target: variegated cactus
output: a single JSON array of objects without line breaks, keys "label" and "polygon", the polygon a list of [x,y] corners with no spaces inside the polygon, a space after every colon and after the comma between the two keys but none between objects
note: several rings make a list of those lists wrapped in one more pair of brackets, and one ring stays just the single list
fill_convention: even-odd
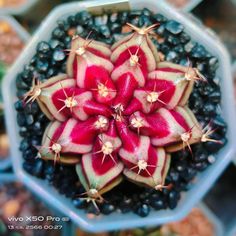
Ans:
[{"label": "variegated cactus", "polygon": [[25,100],[29,102],[36,100],[44,113],[51,121],[46,130],[42,142],[42,146],[38,147],[40,156],[44,159],[62,163],[75,165],[80,181],[86,190],[87,199],[93,201],[103,201],[102,194],[108,191],[121,182],[124,176],[132,182],[159,190],[169,186],[165,186],[165,179],[170,165],[171,153],[182,149],[186,146],[191,149],[190,144],[209,141],[208,135],[213,131],[202,129],[191,110],[186,106],[195,81],[205,79],[195,68],[187,67],[167,62],[160,62],[157,50],[152,41],[149,34],[156,25],[142,28],[127,24],[134,31],[111,46],[94,40],[90,40],[77,36],[72,39],[72,43],[67,62],[67,74],[54,77],[43,83],[34,81],[32,88],[26,95]]}]

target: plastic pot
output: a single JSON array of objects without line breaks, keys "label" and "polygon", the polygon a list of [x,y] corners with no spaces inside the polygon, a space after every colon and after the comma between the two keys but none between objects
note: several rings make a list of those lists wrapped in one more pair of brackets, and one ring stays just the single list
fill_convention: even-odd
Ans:
[{"label": "plastic pot", "polygon": [[[22,41],[26,44],[28,41],[30,37],[30,36],[26,30],[12,17],[10,16],[0,16],[0,21],[6,21],[12,28],[17,34]],[[0,161],[0,172],[7,169],[11,166],[11,163],[10,158],[5,158],[1,160]],[[1,92],[0,95],[0,103],[2,104]],[[1,85],[1,80],[0,82],[0,87]],[[1,111],[0,111],[1,114],[3,112]]]},{"label": "plastic pot", "polygon": [[199,5],[203,0],[190,0],[183,8],[182,10],[186,12],[190,12],[191,11]]},{"label": "plastic pot", "polygon": [[[179,220],[185,216],[207,192],[219,176],[230,162],[235,152],[235,134],[236,130],[235,123],[236,118],[233,103],[233,97],[232,76],[230,70],[230,62],[228,54],[223,45],[214,37],[208,34],[205,30],[165,3],[161,1],[157,5],[155,0],[130,0],[129,2],[122,0],[89,1],[66,4],[58,7],[47,17],[27,47],[21,55],[19,59],[5,78],[3,88],[4,100],[6,107],[6,121],[9,134],[12,145],[11,148],[12,157],[14,157],[13,165],[19,179],[21,180],[30,188],[43,199],[71,218],[79,227],[89,231],[95,232],[147,226],[151,226]],[[16,119],[16,112],[14,108],[14,102],[16,101],[15,90],[15,80],[16,76],[22,69],[23,65],[28,63],[34,54],[37,43],[42,40],[48,40],[54,27],[56,26],[56,21],[60,18],[64,18],[79,11],[92,7],[97,10],[102,9],[105,5],[111,9],[120,6],[116,4],[123,2],[121,4],[129,3],[131,9],[141,9],[146,7],[155,12],[159,12],[168,18],[176,20],[184,25],[187,33],[191,35],[193,40],[197,41],[206,47],[210,53],[219,59],[219,67],[218,74],[221,78],[222,104],[223,115],[228,125],[228,132],[227,134],[228,142],[224,148],[217,154],[215,163],[202,173],[196,177],[193,185],[188,192],[182,194],[178,206],[173,210],[151,211],[150,215],[145,218],[141,218],[132,213],[126,214],[114,213],[108,216],[101,215],[92,219],[88,218],[85,212],[77,209],[73,206],[70,200],[61,195],[44,181],[33,177],[24,171],[22,167],[23,160],[20,152],[18,149],[20,141]]]},{"label": "plastic pot", "polygon": [[[215,236],[224,236],[224,228],[222,223],[217,217],[208,207],[208,206],[203,203],[201,203],[197,205],[196,208],[200,209],[204,215],[209,221],[212,225],[215,233]],[[75,236],[77,235],[76,232],[78,229],[79,228],[75,225],[73,225],[72,235]],[[236,232],[236,227],[234,229],[235,231],[233,232]],[[231,236],[235,236],[233,235],[228,235]],[[155,228],[156,227],[152,228],[155,229]],[[144,234],[143,232],[142,236]],[[236,226],[235,224],[234,226]]]},{"label": "plastic pot", "polygon": [[[236,106],[236,60],[232,65],[232,74],[234,82],[234,89],[235,103],[234,101],[235,108]],[[236,155],[233,159],[234,164],[236,165]]]},{"label": "plastic pot", "polygon": [[11,6],[7,7],[0,7],[0,14],[3,15],[1,14],[10,15],[22,15],[26,13],[34,4],[38,2],[38,0],[26,0],[25,3],[22,4],[18,6],[12,7]]}]

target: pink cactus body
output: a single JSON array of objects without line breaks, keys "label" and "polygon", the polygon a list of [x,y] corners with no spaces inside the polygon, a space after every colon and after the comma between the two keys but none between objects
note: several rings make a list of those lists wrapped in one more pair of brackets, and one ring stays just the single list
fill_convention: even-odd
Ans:
[{"label": "pink cactus body", "polygon": [[[86,193],[91,201],[102,200],[101,194],[119,184],[123,176],[136,183],[160,190],[164,187],[165,180],[170,164],[171,157],[169,153],[180,150],[186,146],[190,147],[192,143],[200,142],[204,134],[197,120],[187,106],[187,102],[193,87],[194,82],[201,77],[196,69],[182,66],[168,62],[160,62],[157,50],[148,35],[156,25],[140,29],[135,26],[127,24],[135,31],[111,46],[92,40],[84,39],[78,36],[73,39],[67,63],[67,75],[52,78],[42,84],[34,84],[31,90],[27,93],[28,101],[37,100],[44,113],[56,121],[51,122],[46,130],[39,152],[43,158],[73,164],[78,163],[76,168],[80,181],[86,189]],[[41,89],[39,95],[35,92],[37,88]]]}]

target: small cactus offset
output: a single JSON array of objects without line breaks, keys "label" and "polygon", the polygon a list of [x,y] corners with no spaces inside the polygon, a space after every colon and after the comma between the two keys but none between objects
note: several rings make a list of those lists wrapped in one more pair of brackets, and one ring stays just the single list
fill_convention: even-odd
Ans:
[{"label": "small cactus offset", "polygon": [[160,60],[158,52],[151,39],[152,31],[157,25],[140,28],[127,23],[132,32],[111,46],[100,42],[79,36],[73,37],[67,61],[67,74],[61,74],[41,83],[35,79],[31,89],[25,96],[25,102],[37,101],[42,111],[51,121],[44,133],[41,146],[37,147],[41,158],[64,164],[76,165],[76,170],[81,183],[87,191],[81,197],[95,204],[104,200],[102,195],[117,185],[125,178],[139,185],[146,186],[158,190],[165,188],[171,188],[171,185],[165,185],[165,179],[171,162],[171,153],[186,148],[191,151],[191,145],[199,142],[216,141],[209,138],[213,131],[210,127],[202,128],[192,112],[188,107],[188,100],[195,82],[205,81],[204,76],[200,74],[198,70],[189,66],[184,66]]}]

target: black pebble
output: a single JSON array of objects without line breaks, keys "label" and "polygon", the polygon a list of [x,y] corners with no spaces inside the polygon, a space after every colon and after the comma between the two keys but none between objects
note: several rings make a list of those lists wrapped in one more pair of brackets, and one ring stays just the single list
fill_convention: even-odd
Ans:
[{"label": "black pebble", "polygon": [[23,101],[21,100],[19,100],[15,102],[14,106],[16,110],[17,111],[23,111],[24,107],[23,105]]},{"label": "black pebble", "polygon": [[212,139],[217,140],[222,143],[212,142],[208,142],[204,143],[204,148],[210,153],[214,153],[218,152],[226,143],[228,141],[224,138],[220,138],[222,137],[216,133],[213,133],[211,136]]},{"label": "black pebble", "polygon": [[26,161],[30,161],[34,160],[37,154],[32,148],[29,148],[23,151],[23,157]]},{"label": "black pebble", "polygon": [[195,146],[196,148],[193,147],[193,153],[194,153],[192,157],[195,162],[202,162],[207,160],[208,156],[208,154],[204,148],[202,144],[198,144]]},{"label": "black pebble", "polygon": [[127,22],[127,18],[129,14],[128,12],[122,12],[118,14],[118,20],[122,26],[124,24]]},{"label": "black pebble", "polygon": [[72,15],[68,17],[67,20],[68,24],[72,27],[76,26],[77,25],[76,18],[74,15]]},{"label": "black pebble", "polygon": [[[180,54],[184,53],[184,47],[181,45],[177,45],[179,46],[175,46],[173,49],[174,51]],[[183,65],[185,65],[184,63]]]},{"label": "black pebble", "polygon": [[62,30],[65,31],[69,30],[70,26],[69,25],[66,21],[62,20],[58,20],[57,23],[58,27]]},{"label": "black pebble", "polygon": [[84,30],[84,28],[80,25],[78,25],[76,29],[77,34],[82,34]]},{"label": "black pebble", "polygon": [[[41,139],[36,136],[35,136],[31,138],[31,145],[35,147],[40,145],[41,143]],[[34,133],[34,135],[35,135],[35,134]]]},{"label": "black pebble", "polygon": [[37,52],[44,54],[46,54],[50,52],[50,46],[47,42],[43,41],[41,42],[37,45],[37,50],[36,48]]},{"label": "black pebble", "polygon": [[164,54],[168,54],[166,53],[170,52],[170,47],[167,45],[163,43],[160,45],[160,49]]},{"label": "black pebble", "polygon": [[163,24],[161,25],[156,29],[154,30],[158,35],[163,36],[165,31],[165,25]]},{"label": "black pebble", "polygon": [[19,133],[21,137],[26,137],[28,133],[28,131],[27,127],[23,126],[24,127],[20,127]]},{"label": "black pebble", "polygon": [[45,178],[49,183],[53,182],[54,177],[55,177],[54,173],[56,172],[54,164],[50,162],[46,162],[44,166],[44,173],[43,173]]},{"label": "black pebble", "polygon": [[121,31],[121,27],[120,24],[114,23],[112,24],[111,24],[110,28],[113,33],[119,33]]},{"label": "black pebble", "polygon": [[60,48],[64,48],[64,44],[58,40],[56,39],[51,39],[49,42],[51,48],[53,49]]},{"label": "black pebble", "polygon": [[139,27],[143,27],[145,25],[149,26],[153,24],[152,23],[149,16],[143,15],[141,15],[138,19],[138,25]]},{"label": "black pebble", "polygon": [[97,208],[91,203],[89,203],[86,209],[87,213],[97,215],[101,214],[100,213],[99,207]]},{"label": "black pebble", "polygon": [[167,22],[165,26],[166,30],[175,35],[181,33],[184,29],[183,25],[173,20],[171,20]]},{"label": "black pebble", "polygon": [[180,42],[178,38],[171,35],[167,37],[167,42],[175,46],[176,45],[180,44],[178,43]]},{"label": "black pebble", "polygon": [[32,125],[34,123],[34,119],[33,115],[29,114],[31,115],[26,115],[26,124],[28,125]]},{"label": "black pebble", "polygon": [[190,53],[195,46],[197,44],[191,41],[189,42],[186,44],[185,44],[184,48],[186,52],[186,53]]},{"label": "black pebble", "polygon": [[82,209],[86,207],[86,201],[80,198],[77,198],[72,201],[72,202],[75,207],[79,209]]},{"label": "black pebble", "polygon": [[46,116],[42,113],[40,113],[37,118],[38,121],[42,122],[47,121],[47,120]]},{"label": "black pebble", "polygon": [[142,11],[142,15],[150,17],[152,14],[152,13],[148,8],[144,8]]},{"label": "black pebble", "polygon": [[212,116],[216,115],[216,109],[214,105],[212,103],[208,102],[206,103],[205,104],[202,110],[203,114],[208,117],[212,117]]},{"label": "black pebble", "polygon": [[38,71],[42,73],[47,72],[48,68],[49,68],[49,64],[46,60],[44,61],[38,60],[36,64],[36,67]]},{"label": "black pebble", "polygon": [[219,62],[217,58],[215,57],[211,57],[209,60],[209,65],[212,71],[213,69],[214,71],[218,68],[219,64]]},{"label": "black pebble", "polygon": [[43,169],[43,160],[42,160],[38,158],[38,160],[37,158],[34,162],[34,165],[33,172],[35,176],[40,177],[42,173]]},{"label": "black pebble", "polygon": [[106,25],[108,21],[108,16],[106,15],[102,15],[104,16],[98,16],[94,18],[94,24],[97,26]]},{"label": "black pebble", "polygon": [[221,101],[221,95],[220,91],[215,91],[213,92],[208,95],[208,99],[213,103],[219,104]]},{"label": "black pebble", "polygon": [[179,193],[173,190],[169,193],[169,195],[168,200],[170,209],[174,209],[177,205],[177,203],[180,197]]},{"label": "black pebble", "polygon": [[115,206],[111,204],[107,203],[104,203],[101,208],[101,212],[106,215],[110,214],[111,213],[115,210]]},{"label": "black pebble", "polygon": [[37,135],[39,131],[41,134],[42,132],[42,126],[40,122],[36,121],[33,126],[33,133],[34,131]]},{"label": "black pebble", "polygon": [[116,23],[118,19],[118,13],[112,13],[109,18],[109,20],[111,23],[115,23],[119,25],[121,24]]},{"label": "black pebble", "polygon": [[62,40],[65,36],[65,32],[58,27],[54,29],[52,33],[52,37],[56,39]]},{"label": "black pebble", "polygon": [[185,44],[191,40],[191,37],[187,34],[184,32],[183,31],[179,37],[179,39],[181,43]]},{"label": "black pebble", "polygon": [[162,197],[158,196],[159,197],[153,197],[152,196],[151,201],[150,203],[152,207],[156,210],[160,210],[165,208],[165,206],[166,208],[165,203]]},{"label": "black pebble", "polygon": [[126,196],[123,200],[123,201],[120,202],[120,206],[119,206],[122,212],[122,213],[126,213],[131,211],[132,209],[132,199],[130,198],[126,198]]},{"label": "black pebble", "polygon": [[189,62],[187,58],[182,58],[179,62],[179,64],[185,66],[189,66]]},{"label": "black pebble", "polygon": [[28,139],[23,139],[20,144],[20,148],[19,146],[20,151],[25,151],[30,147],[30,143]]},{"label": "black pebble", "polygon": [[199,171],[202,171],[206,169],[209,165],[210,164],[206,161],[202,162],[199,162],[195,164],[194,163],[194,168]]},{"label": "black pebble", "polygon": [[136,208],[135,213],[142,217],[145,217],[149,215],[150,211],[150,207],[146,204],[141,204]]},{"label": "black pebble", "polygon": [[177,182],[178,181],[180,176],[179,172],[178,172],[174,170],[170,170],[169,175],[171,177],[171,181]]},{"label": "black pebble", "polygon": [[130,12],[129,13],[129,17],[132,18],[136,18],[142,15],[142,10],[134,10]]},{"label": "black pebble", "polygon": [[224,136],[227,130],[227,126],[226,122],[222,119],[222,117],[218,115],[219,116],[216,116],[212,124],[213,125],[213,129],[216,129],[216,132],[222,134],[220,135]]},{"label": "black pebble", "polygon": [[187,163],[183,161],[179,161],[179,162],[176,167],[176,170],[179,172],[183,172],[185,169],[187,165]]},{"label": "black pebble", "polygon": [[60,62],[64,61],[65,57],[66,59],[65,53],[61,50],[55,50],[53,53],[53,60],[60,63]]},{"label": "black pebble", "polygon": [[20,127],[27,125],[26,124],[26,119],[25,114],[21,112],[22,113],[18,112],[17,115],[17,122]]},{"label": "black pebble", "polygon": [[77,24],[84,25],[88,24],[89,25],[93,24],[93,20],[92,19],[91,14],[86,11],[80,11],[82,12],[77,13],[75,17],[76,19]]},{"label": "black pebble", "polygon": [[166,17],[165,17],[161,14],[157,14],[152,17],[158,22],[161,23],[163,23],[167,21]]},{"label": "black pebble", "polygon": [[172,61],[173,62],[178,58],[178,54],[174,51],[169,51],[166,56],[166,60],[168,61]]},{"label": "black pebble", "polygon": [[19,89],[24,89],[22,90],[27,89],[25,90],[29,89],[29,88],[28,84],[24,82],[23,77],[22,79],[21,75],[18,75],[16,79],[16,87]]},{"label": "black pebble", "polygon": [[30,86],[32,84],[32,80],[34,75],[33,72],[34,72],[34,68],[32,67],[28,67],[24,69],[21,75],[22,78],[24,82],[28,84]]},{"label": "black pebble", "polygon": [[24,109],[25,113],[34,115],[38,113],[39,112],[39,108],[37,102],[32,102],[34,103],[29,103],[25,105]]},{"label": "black pebble", "polygon": [[49,78],[54,76],[57,75],[57,69],[55,69],[53,67],[49,68],[49,69],[46,76]]},{"label": "black pebble", "polygon": [[189,167],[187,168],[181,173],[180,174],[183,179],[188,182],[188,181],[192,180],[194,176],[195,176],[197,172],[194,168]]},{"label": "black pebble", "polygon": [[109,38],[111,34],[110,31],[109,27],[105,25],[101,25],[103,26],[100,26],[98,30],[105,38]]},{"label": "black pebble", "polygon": [[201,45],[198,45],[198,44],[192,49],[191,54],[191,55],[193,58],[202,59],[206,58],[207,54],[207,52],[205,48]]}]

